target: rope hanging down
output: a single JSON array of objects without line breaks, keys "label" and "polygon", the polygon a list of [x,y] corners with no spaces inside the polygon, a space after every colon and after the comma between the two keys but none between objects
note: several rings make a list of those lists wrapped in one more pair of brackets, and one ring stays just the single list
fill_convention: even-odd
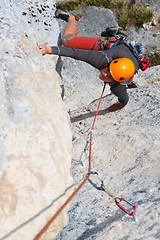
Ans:
[{"label": "rope hanging down", "polygon": [[62,211],[66,206],[72,199],[76,194],[83,186],[88,180],[90,176],[89,172],[91,172],[91,153],[92,137],[92,132],[95,124],[96,118],[97,117],[100,105],[103,95],[105,89],[106,83],[104,83],[104,85],[100,99],[96,113],[94,119],[91,129],[90,134],[90,142],[89,155],[89,159],[88,174],[81,184],[79,186],[71,195],[66,201],[60,208],[47,223],[35,237],[34,240],[39,240],[41,236],[45,233],[48,228],[53,222],[56,218]]},{"label": "rope hanging down", "polygon": [[[104,85],[99,102],[95,116],[93,122],[90,132],[90,137],[89,154],[88,173],[87,172],[86,177],[83,181],[79,186],[71,195],[66,201],[53,216],[41,230],[35,237],[33,240],[39,240],[42,235],[46,232],[48,228],[53,222],[56,218],[62,211],[66,206],[72,199],[83,186],[88,180],[95,188],[99,190],[103,190],[105,192],[111,197],[114,199],[118,207],[122,209],[123,211],[129,215],[133,216],[135,220],[135,216],[136,208],[134,204],[123,198],[119,198],[115,196],[106,189],[105,188],[102,180],[100,188],[89,179],[91,174],[99,174],[96,172],[91,172],[91,154],[92,138],[93,130],[98,113],[103,95],[105,89],[106,83],[104,83]],[[128,211],[123,207],[120,204],[121,201],[125,201],[128,204],[132,206],[134,210],[133,211],[132,213]]]}]

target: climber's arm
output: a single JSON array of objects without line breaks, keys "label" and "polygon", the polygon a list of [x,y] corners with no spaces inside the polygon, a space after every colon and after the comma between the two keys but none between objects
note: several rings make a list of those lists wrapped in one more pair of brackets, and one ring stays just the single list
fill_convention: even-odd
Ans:
[{"label": "climber's arm", "polygon": [[117,96],[119,101],[111,105],[107,110],[110,111],[114,111],[122,109],[125,105],[127,105],[129,98],[128,94],[127,93],[126,86],[124,85],[122,85],[118,83],[114,84],[112,87],[111,85],[111,90],[114,95]]},{"label": "climber's arm", "polygon": [[87,63],[98,69],[101,69],[105,64],[109,63],[109,59],[106,57],[102,51],[97,51],[78,49],[65,47],[63,46],[57,46],[47,47],[47,46],[43,44],[39,44],[38,46],[43,56],[46,54],[52,54],[66,57],[70,57],[74,59],[82,61]]},{"label": "climber's arm", "polygon": [[51,54],[51,47],[49,47],[43,44],[38,44],[38,46],[43,56],[47,54]]}]

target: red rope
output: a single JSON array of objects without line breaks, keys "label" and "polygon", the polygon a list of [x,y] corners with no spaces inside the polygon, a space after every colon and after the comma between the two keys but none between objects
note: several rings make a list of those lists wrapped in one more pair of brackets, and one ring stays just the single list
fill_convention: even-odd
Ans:
[{"label": "red rope", "polygon": [[[48,228],[56,218],[62,211],[66,206],[72,199],[76,194],[83,186],[89,178],[90,176],[90,174],[87,175],[87,176],[79,186],[71,195],[66,201],[53,216],[41,230],[35,237],[33,240],[39,240],[43,233],[44,234]],[[97,109],[94,119],[91,129],[90,134],[90,139],[89,156],[89,163],[88,172],[91,172],[91,153],[92,137],[92,131],[94,127],[97,115],[98,115],[98,110],[99,112],[100,105],[103,95],[105,89],[106,83],[104,83],[104,86],[102,92]]]}]

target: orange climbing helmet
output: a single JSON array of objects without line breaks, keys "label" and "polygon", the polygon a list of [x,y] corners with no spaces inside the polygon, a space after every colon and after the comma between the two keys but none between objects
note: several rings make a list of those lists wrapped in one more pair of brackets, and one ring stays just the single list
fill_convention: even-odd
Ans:
[{"label": "orange climbing helmet", "polygon": [[135,71],[135,67],[132,61],[128,58],[120,58],[113,60],[110,64],[110,71],[111,75],[115,81],[122,83],[123,83],[128,80],[134,75]]}]

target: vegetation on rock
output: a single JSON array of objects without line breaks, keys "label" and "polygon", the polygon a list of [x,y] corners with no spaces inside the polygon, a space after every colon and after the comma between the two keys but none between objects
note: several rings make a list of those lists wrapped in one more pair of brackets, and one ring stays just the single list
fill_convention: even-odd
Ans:
[{"label": "vegetation on rock", "polygon": [[129,4],[125,2],[127,1],[121,0],[68,0],[70,1],[59,2],[56,4],[57,8],[70,11],[80,9],[85,6],[91,6],[102,7],[110,9],[115,13],[118,19],[118,23],[120,27],[127,28],[125,27],[133,25],[137,26],[141,26],[145,23],[151,21],[153,17],[153,11],[146,6],[144,6],[140,4]]}]

